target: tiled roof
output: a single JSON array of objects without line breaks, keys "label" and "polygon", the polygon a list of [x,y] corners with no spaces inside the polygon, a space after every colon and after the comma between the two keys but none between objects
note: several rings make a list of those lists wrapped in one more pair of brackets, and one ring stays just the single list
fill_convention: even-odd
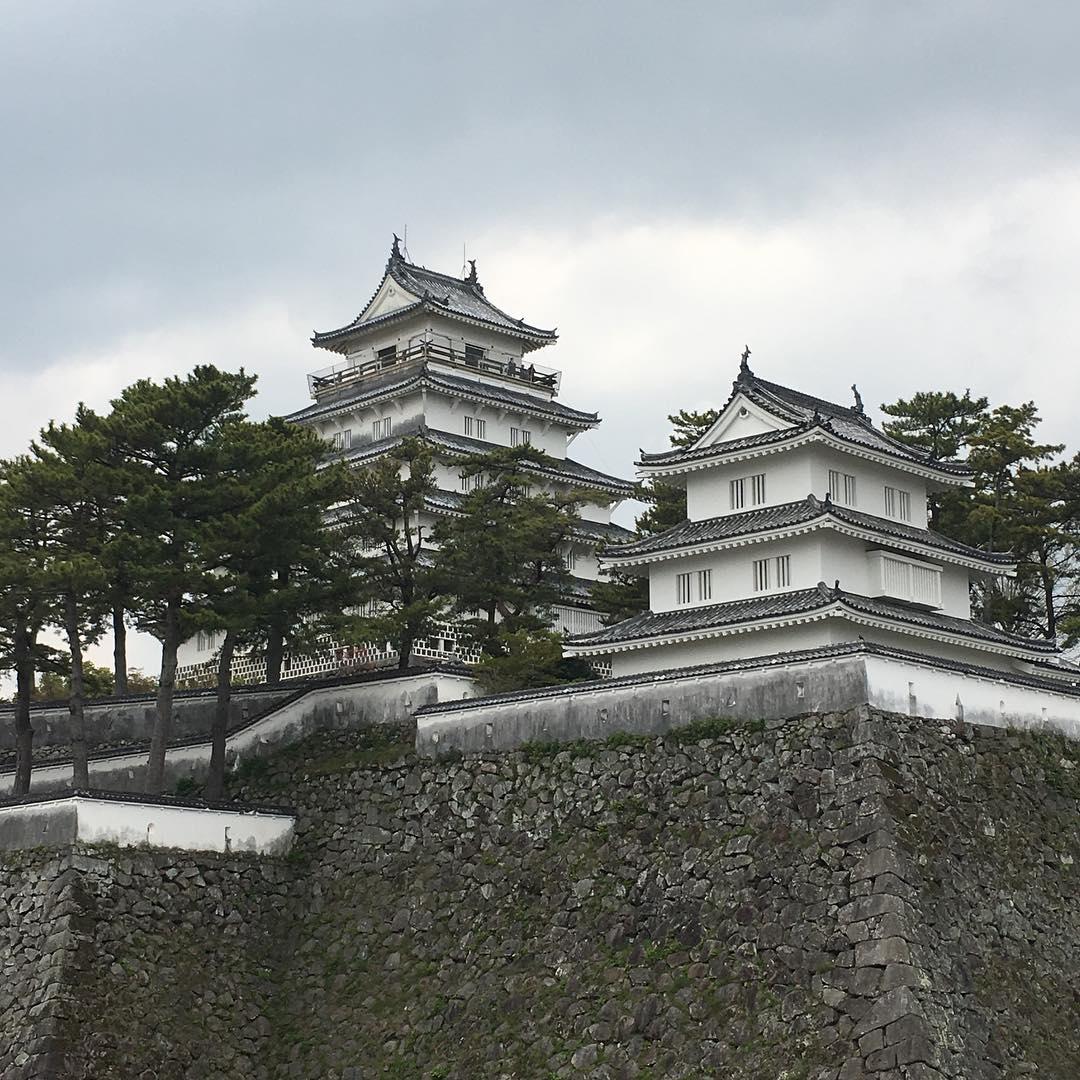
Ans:
[{"label": "tiled roof", "polygon": [[855,641],[801,650],[656,671],[518,691],[498,695],[442,701],[416,709],[416,716],[465,711],[513,702],[565,696],[674,682],[682,679],[715,676],[852,656],[881,656],[946,671],[989,678],[1002,682],[1080,696],[1080,682],[1069,683],[1057,678],[1007,671],[864,641]]},{"label": "tiled roof", "polygon": [[648,611],[596,632],[571,639],[572,646],[593,648],[684,634],[797,615],[807,615],[832,609],[841,616],[847,611],[931,630],[963,636],[971,639],[1043,653],[1057,653],[1057,647],[1050,641],[1014,637],[993,627],[954,617],[832,589],[819,582],[817,587],[741,600],[661,612]]},{"label": "tiled roof", "polygon": [[[462,457],[486,453],[502,448],[497,444],[453,434],[419,425],[411,428],[404,428],[387,438],[357,446],[326,459],[357,465],[376,459],[400,444],[407,437],[419,438],[435,448],[443,450],[453,457]],[[620,495],[629,495],[633,490],[633,483],[598,471],[569,458],[560,459],[549,456],[543,464],[528,462],[522,466],[525,471],[586,489],[607,491]],[[613,525],[612,539],[623,539],[629,532]]]},{"label": "tiled roof", "polygon": [[[610,489],[629,495],[633,489],[632,483],[588,467],[569,458],[561,459],[550,457],[542,464],[527,462],[523,467],[527,471],[584,486]],[[426,438],[434,445],[461,455],[470,455],[486,453],[501,448],[496,444],[427,427],[424,432]]]},{"label": "tiled roof", "polygon": [[286,415],[284,419],[291,422],[306,422],[363,405],[372,400],[394,396],[425,387],[443,391],[452,396],[473,398],[501,406],[507,405],[524,411],[555,418],[577,427],[591,427],[600,422],[597,414],[571,408],[558,401],[489,383],[456,376],[435,369],[429,363],[421,362],[405,371],[390,371],[359,382],[347,384],[339,393],[327,396],[296,412]]},{"label": "tiled roof", "polygon": [[379,289],[387,275],[409,293],[417,297],[419,302],[361,323],[362,313],[349,323],[335,330],[315,333],[311,341],[317,346],[330,345],[336,340],[402,316],[423,307],[451,316],[481,323],[526,339],[533,348],[556,340],[556,331],[537,328],[508,314],[489,301],[475,275],[465,279],[439,273],[405,261],[395,244]]},{"label": "tiled roof", "polygon": [[645,467],[697,461],[784,442],[817,429],[828,432],[844,442],[954,476],[969,476],[972,470],[965,463],[935,459],[926,452],[898,441],[876,428],[864,413],[855,408],[843,406],[759,378],[746,369],[734,383],[731,398],[740,392],[767,411],[791,423],[792,427],[690,449],[681,448],[655,453],[642,453],[639,464]]},{"label": "tiled roof", "polygon": [[[634,532],[614,523],[602,523],[580,518],[573,531],[577,537],[597,544],[619,542],[635,536]],[[443,489],[439,489],[427,498],[427,503],[432,510],[453,513],[459,511],[464,497],[464,493]]]},{"label": "tiled roof", "polygon": [[697,521],[686,521],[662,533],[609,549],[605,557],[615,560],[630,558],[732,539],[761,532],[777,530],[830,518],[902,543],[917,544],[970,559],[1002,566],[1011,566],[1014,561],[1010,554],[990,553],[975,549],[930,530],[822,501],[811,495],[805,500]]}]

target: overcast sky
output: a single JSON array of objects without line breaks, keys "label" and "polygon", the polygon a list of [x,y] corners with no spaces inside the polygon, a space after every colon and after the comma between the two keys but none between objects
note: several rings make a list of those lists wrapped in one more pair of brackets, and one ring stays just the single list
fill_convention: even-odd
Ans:
[{"label": "overcast sky", "polygon": [[1040,434],[1080,449],[1074,418],[1080,399],[1080,81],[1075,73],[1080,7],[1070,2],[783,3],[485,2],[305,3],[0,2],[0,216],[4,270],[0,302],[0,456],[18,453],[49,418],[68,419],[79,399],[101,407],[131,380],[181,372],[202,361],[260,374],[256,414],[287,412],[306,403],[305,373],[334,359],[310,348],[310,331],[337,327],[357,313],[378,283],[393,232],[406,229],[412,260],[456,274],[466,249],[495,303],[561,335],[537,360],[563,369],[563,399],[604,416],[603,426],[574,443],[575,457],[629,477],[637,449],[666,446],[666,413],[725,401],[745,342],[759,374],[846,401],[855,381],[869,406],[929,388],[973,389],[1000,403],[1036,399],[1046,420]]}]

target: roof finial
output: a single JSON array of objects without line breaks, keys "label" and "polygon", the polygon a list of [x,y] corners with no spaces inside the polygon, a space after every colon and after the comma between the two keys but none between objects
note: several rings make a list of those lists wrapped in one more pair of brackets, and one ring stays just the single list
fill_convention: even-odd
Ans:
[{"label": "roof finial", "polygon": [[390,259],[395,261],[399,261],[403,259],[403,257],[400,246],[401,238],[394,232],[393,237]]},{"label": "roof finial", "polygon": [[856,385],[852,384],[851,389],[853,393],[855,401],[854,411],[860,416],[864,415],[864,408],[862,399]]},{"label": "roof finial", "polygon": [[478,284],[476,265],[476,259],[468,259],[467,262],[470,270],[464,280],[471,284]]},{"label": "roof finial", "polygon": [[738,382],[745,382],[751,379],[753,375],[748,363],[751,351],[748,345],[746,345],[741,355]]}]

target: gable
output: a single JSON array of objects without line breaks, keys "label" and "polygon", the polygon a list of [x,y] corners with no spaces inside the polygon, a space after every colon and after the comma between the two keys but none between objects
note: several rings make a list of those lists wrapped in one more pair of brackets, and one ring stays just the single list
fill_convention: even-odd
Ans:
[{"label": "gable", "polygon": [[358,322],[364,323],[417,303],[419,298],[402,287],[391,275],[387,274],[375,296],[361,315]]},{"label": "gable", "polygon": [[691,449],[697,449],[764,433],[786,429],[794,426],[791,422],[781,419],[750,400],[741,393],[737,393],[723,410],[714,424],[694,445]]}]

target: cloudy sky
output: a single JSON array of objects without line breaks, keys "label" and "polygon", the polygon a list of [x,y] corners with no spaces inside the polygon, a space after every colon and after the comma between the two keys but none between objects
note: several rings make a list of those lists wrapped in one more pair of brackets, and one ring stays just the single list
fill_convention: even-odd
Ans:
[{"label": "cloudy sky", "polygon": [[0,2],[0,213],[3,259],[0,317],[0,457],[20,452],[47,419],[67,419],[79,399],[103,407],[126,383],[211,362],[260,374],[256,413],[285,412],[305,404],[305,373],[333,359],[310,349],[310,331],[338,326],[359,311],[379,280],[392,232],[406,229],[413,261],[457,273],[466,249],[495,303],[542,326],[558,326],[562,340],[538,359],[564,370],[563,398],[606,419],[574,445],[580,460],[629,476],[637,449],[665,446],[667,412],[724,401],[745,342],[761,375],[845,400],[853,380],[872,406],[924,388],[971,388],[999,402],[1036,399],[1045,418],[1042,434],[1080,449],[1074,418],[1080,398],[1080,88],[1075,61],[1080,9],[1068,2],[782,3],[486,0],[367,2]]}]

